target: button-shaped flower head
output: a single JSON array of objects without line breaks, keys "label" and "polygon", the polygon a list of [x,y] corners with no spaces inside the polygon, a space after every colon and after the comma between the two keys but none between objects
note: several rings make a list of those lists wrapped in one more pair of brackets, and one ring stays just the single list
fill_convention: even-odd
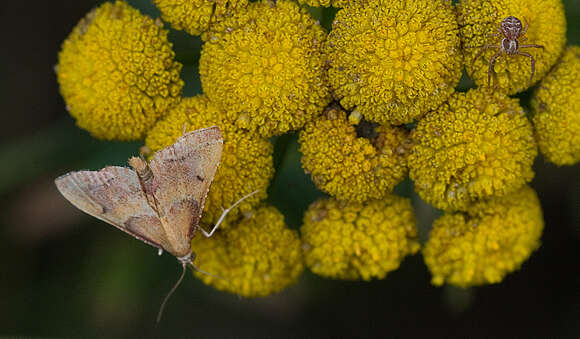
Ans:
[{"label": "button-shaped flower head", "polygon": [[471,90],[466,93],[456,93],[443,105],[420,120],[411,135],[413,145],[408,160],[411,179],[415,181],[415,190],[425,201],[441,209],[463,209],[474,200],[507,194],[513,192],[533,178],[532,164],[537,154],[537,146],[533,136],[532,126],[517,100],[485,88]]},{"label": "button-shaped flower head", "polygon": [[354,280],[358,279],[367,280],[374,278],[382,279],[391,271],[397,269],[402,261],[407,255],[416,253],[419,249],[418,237],[415,220],[409,199],[395,196],[391,196],[385,199],[369,201],[365,203],[346,203],[332,198],[319,200],[311,205],[304,216],[304,223],[301,229],[306,264],[313,272],[322,276],[333,278]]},{"label": "button-shaped flower head", "polygon": [[571,165],[580,161],[580,46],[570,46],[566,51],[561,60],[543,80],[532,98],[532,103],[535,113],[533,121],[540,150],[546,159],[558,165]]},{"label": "button-shaped flower head", "polygon": [[223,112],[218,109],[204,96],[198,96],[191,98],[186,98],[163,119],[159,121],[149,133],[146,139],[146,144],[152,151],[156,151],[174,143],[183,132],[184,128],[188,131],[214,126],[218,126],[222,132],[224,144],[221,160],[208,194],[201,220],[207,224],[214,224],[222,213],[222,208],[228,208],[245,195],[258,190],[260,191],[246,199],[227,216],[234,218],[241,211],[247,211],[254,207],[267,196],[267,188],[274,172],[273,167],[273,147],[269,140],[261,137],[255,133],[237,129],[232,124],[225,121]]},{"label": "button-shaped flower head", "polygon": [[527,185],[516,192],[502,197],[495,197],[475,203],[465,212],[446,214],[435,220],[428,241],[423,250],[424,260],[432,274],[432,284],[439,285],[446,283],[464,287],[484,284],[499,283],[509,273],[518,269],[523,262],[540,246],[540,239],[544,225],[540,203],[534,191]]},{"label": "button-shaped flower head", "polygon": [[85,129],[98,138],[121,140],[134,140],[143,138],[155,121],[180,100],[183,83],[180,77],[181,64],[175,61],[171,43],[167,39],[167,30],[163,29],[161,24],[142,14],[121,0],[114,4],[106,3],[89,13],[75,28],[62,45],[57,66],[57,73],[60,89],[70,113],[76,120],[79,127]]},{"label": "button-shaped flower head", "polygon": [[202,49],[200,61],[200,76],[204,93],[214,102],[219,103],[226,112],[229,119],[235,122],[238,127],[257,131],[264,136],[271,136],[300,128],[308,121],[321,112],[330,100],[329,90],[324,80],[324,58],[321,50],[326,38],[326,33],[307,11],[291,1],[282,0],[275,2],[267,0],[249,4],[246,10],[237,12],[231,17],[216,25]]},{"label": "button-shaped flower head", "polygon": [[455,13],[450,2],[425,0],[404,0],[400,1],[376,0],[363,5],[348,6],[337,13],[328,40],[329,81],[335,96],[339,99],[342,106],[348,109],[356,108],[366,119],[380,123],[400,124],[410,122],[444,102],[453,92],[461,76],[462,68],[462,56]]},{"label": "button-shaped flower head", "polygon": [[566,40],[566,21],[561,0],[462,0],[457,9],[467,73],[478,86],[488,86],[488,77],[491,76],[489,83],[495,90],[513,94],[524,90],[544,76],[557,61],[563,50]]},{"label": "button-shaped flower head", "polygon": [[350,123],[345,112],[337,106],[330,106],[323,115],[308,123],[299,135],[300,150],[302,154],[302,164],[306,172],[310,173],[313,180],[318,188],[341,200],[362,202],[372,198],[381,198],[391,193],[392,189],[407,176],[406,156],[409,147],[407,137],[409,133],[403,128],[372,124],[363,121],[356,126]]},{"label": "button-shaped flower head", "polygon": [[193,35],[199,35],[206,32],[210,29],[210,25],[216,21],[232,14],[234,11],[242,9],[248,4],[248,0],[153,0],[160,11],[163,19],[171,24],[173,28],[185,31]]},{"label": "button-shaped flower head", "polygon": [[221,290],[247,297],[253,297],[266,296],[277,292],[294,283],[304,271],[303,256],[301,250],[300,240],[297,232],[286,227],[283,216],[276,208],[265,206],[253,211],[245,213],[238,222],[222,232],[216,233],[212,238],[196,237],[192,240],[192,247],[197,254],[196,265],[201,269],[222,278],[221,279],[197,272],[194,274],[205,283]]},{"label": "button-shaped flower head", "polygon": [[298,0],[299,3],[304,4],[315,7],[331,7],[329,6],[340,8],[345,7],[352,4],[353,3],[359,1],[364,1],[362,0]]}]

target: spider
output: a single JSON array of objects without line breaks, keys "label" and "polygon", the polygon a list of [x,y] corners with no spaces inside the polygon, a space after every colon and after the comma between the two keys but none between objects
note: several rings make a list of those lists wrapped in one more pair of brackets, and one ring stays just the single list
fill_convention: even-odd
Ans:
[{"label": "spider", "polygon": [[[495,75],[494,64],[497,57],[504,53],[511,55],[522,55],[531,58],[531,71],[530,82],[531,84],[535,70],[535,59],[531,54],[520,51],[520,48],[540,48],[544,49],[544,46],[535,44],[520,44],[519,38],[526,34],[528,27],[527,20],[522,32],[522,22],[517,18],[513,16],[507,16],[496,29],[498,33],[495,33],[488,35],[498,37],[503,34],[503,37],[500,44],[487,44],[483,46],[474,59],[473,64],[477,59],[486,49],[495,48],[500,49],[490,58],[488,73],[488,86],[490,85],[491,75]],[[523,37],[520,42],[527,40],[527,37]]]}]

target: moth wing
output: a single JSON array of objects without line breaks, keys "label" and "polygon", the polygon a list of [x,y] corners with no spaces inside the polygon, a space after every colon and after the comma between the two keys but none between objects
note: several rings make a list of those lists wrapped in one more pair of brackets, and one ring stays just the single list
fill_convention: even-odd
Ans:
[{"label": "moth wing", "polygon": [[175,246],[182,246],[181,252],[183,256],[190,250],[190,241],[198,227],[208,191],[220,162],[223,146],[222,134],[218,127],[211,127],[190,132],[183,135],[173,144],[155,153],[149,164],[155,180],[154,195],[158,204],[158,211],[169,239]]},{"label": "moth wing", "polygon": [[55,183],[61,194],[75,206],[86,213],[110,224],[148,244],[161,249],[170,249],[168,240],[158,215],[148,203],[136,173],[129,168],[114,166],[108,166],[99,171],[85,171],[71,172],[56,179]]}]

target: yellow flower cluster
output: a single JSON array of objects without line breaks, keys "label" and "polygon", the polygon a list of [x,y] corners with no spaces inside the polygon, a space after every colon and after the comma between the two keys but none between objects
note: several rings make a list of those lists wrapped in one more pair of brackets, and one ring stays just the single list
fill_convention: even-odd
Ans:
[{"label": "yellow flower cluster", "polygon": [[[500,45],[503,34],[497,32],[502,20],[509,16],[514,16],[520,20],[523,26],[527,26],[527,32],[518,39],[520,43],[520,51],[528,53],[536,59],[535,72],[532,82],[536,82],[544,76],[556,62],[563,50],[566,40],[566,21],[563,6],[561,0],[474,0],[470,1],[462,0],[457,9],[458,17],[467,73],[475,82],[479,86],[488,86],[488,73],[490,60],[500,49],[488,47],[478,59],[474,59],[484,45]],[[531,68],[531,61],[529,57],[518,55],[508,55],[504,53],[495,60],[494,68],[497,75],[491,84],[496,90],[512,94],[523,91],[530,86]],[[522,48],[526,44],[534,44],[541,45],[545,48]]]},{"label": "yellow flower cluster", "polygon": [[140,13],[124,2],[119,1],[114,4],[106,3],[91,12],[82,19],[62,45],[57,66],[57,76],[61,91],[70,113],[77,121],[78,126],[89,131],[94,137],[117,140],[140,140],[160,116],[180,101],[183,82],[180,77],[181,64],[175,61],[171,43],[167,39],[167,31],[162,28],[162,24]]},{"label": "yellow flower cluster", "polygon": [[183,132],[184,127],[189,131],[214,126],[218,126],[222,132],[224,143],[221,161],[209,191],[202,216],[202,222],[209,224],[214,224],[222,213],[222,208],[227,208],[246,195],[259,189],[259,192],[246,199],[227,215],[231,218],[235,218],[240,212],[248,211],[254,207],[267,196],[267,188],[274,172],[273,165],[273,147],[269,140],[265,139],[254,133],[235,128],[232,124],[225,121],[223,112],[218,109],[204,96],[198,96],[191,98],[186,98],[163,119],[158,122],[150,131],[146,139],[146,144],[152,151],[156,151],[174,143]]},{"label": "yellow flower cluster", "polygon": [[304,252],[306,264],[314,273],[327,277],[353,280],[357,279],[368,280],[375,278],[382,279],[391,271],[397,269],[402,261],[407,255],[416,253],[420,248],[415,220],[409,199],[394,196],[381,200],[374,200],[363,204],[359,203],[346,203],[332,198],[319,200],[311,205],[304,216],[304,223],[301,229]]},{"label": "yellow flower cluster", "polygon": [[214,103],[219,103],[229,118],[240,128],[259,131],[262,136],[271,136],[300,128],[314,116],[320,113],[330,100],[330,95],[327,85],[323,80],[324,68],[324,58],[321,50],[326,38],[326,33],[305,9],[301,9],[295,2],[283,0],[274,2],[265,1],[248,4],[247,10],[238,12],[215,26],[202,49],[200,61],[200,76],[204,92]]},{"label": "yellow flower cluster", "polygon": [[237,294],[246,297],[266,296],[277,292],[295,282],[304,270],[303,257],[297,232],[286,227],[283,215],[273,207],[264,206],[246,214],[233,226],[229,228],[224,232],[218,233],[211,238],[197,237],[192,240],[192,247],[198,255],[196,265],[203,270],[221,278],[217,278],[197,272],[194,274],[205,283],[213,286],[217,289]]},{"label": "yellow flower cluster", "polygon": [[[573,46],[564,51],[566,24],[561,0],[461,0],[455,9],[451,1],[415,0],[153,0],[167,23],[203,39],[199,70],[204,94],[182,99],[181,69],[160,19],[155,21],[122,1],[104,4],[87,14],[63,43],[57,67],[58,82],[69,111],[79,126],[99,138],[122,140],[143,139],[153,153],[173,143],[185,132],[218,125],[222,132],[224,145],[221,161],[210,188],[202,216],[202,227],[215,224],[224,209],[251,192],[258,191],[233,210],[213,238],[195,237],[191,245],[198,256],[195,265],[214,276],[195,272],[197,277],[216,288],[246,297],[270,296],[296,281],[307,265],[315,274],[336,279],[362,280],[381,279],[400,266],[405,257],[419,251],[418,233],[410,199],[392,195],[392,189],[409,175],[420,198],[446,213],[435,221],[423,254],[435,285],[471,286],[498,282],[521,265],[539,245],[544,222],[536,193],[526,185],[534,176],[532,165],[539,148],[548,160],[560,165],[580,162],[580,47]],[[312,203],[304,215],[301,237],[286,226],[283,215],[274,207],[263,204],[273,174],[273,146],[268,138],[298,129],[302,166],[318,188],[332,196]],[[532,99],[534,129],[517,99],[507,96],[528,89],[531,72],[530,57],[501,53],[499,25],[507,16],[515,16],[523,22],[525,33],[518,37],[519,48],[536,60],[533,82],[543,79]],[[303,5],[339,8],[328,35]],[[454,92],[464,66],[479,88],[464,93]],[[486,88],[490,60],[496,57],[494,89]],[[416,123],[411,132],[401,124]],[[530,48],[525,44],[543,45],[544,49]]]},{"label": "yellow flower cluster", "polygon": [[215,21],[231,15],[234,11],[242,9],[248,4],[248,0],[153,0],[160,11],[163,19],[171,24],[173,28],[185,31],[192,35],[199,35],[208,31],[210,27]]},{"label": "yellow flower cluster", "polygon": [[462,93],[456,93],[444,104],[435,111],[428,113],[417,125],[411,136],[414,144],[408,158],[410,176],[415,182],[415,190],[425,201],[441,209],[464,209],[472,201],[497,195],[503,195],[514,191],[532,179],[534,175],[532,165],[537,153],[532,127],[518,101],[500,93],[481,88]]},{"label": "yellow flower cluster", "polygon": [[435,221],[428,241],[423,250],[424,260],[432,274],[432,284],[439,285],[446,283],[463,287],[500,282],[509,273],[517,269],[540,245],[540,239],[544,224],[540,204],[535,192],[527,185],[516,192],[502,197],[496,197],[473,204],[465,213],[456,213],[446,214]]},{"label": "yellow flower cluster", "polygon": [[[406,153],[407,131],[402,128],[386,126],[364,126],[360,124],[356,127],[349,123],[345,111],[336,106],[330,106],[323,115],[308,123],[299,134],[300,150],[302,154],[302,165],[305,170],[310,173],[314,182],[318,188],[341,200],[362,202],[372,198],[381,198],[391,193],[392,189],[407,176]],[[369,137],[357,137],[357,128],[365,128],[369,129]]]},{"label": "yellow flower cluster", "polygon": [[375,0],[366,5],[355,5],[346,7],[337,13],[328,40],[327,48],[329,68],[328,75],[330,86],[343,107],[349,109],[356,108],[366,119],[380,123],[400,124],[410,122],[443,103],[453,92],[461,76],[462,55],[460,49],[459,30],[451,2],[424,0]]},{"label": "yellow flower cluster", "polygon": [[570,46],[565,52],[559,63],[553,69],[542,81],[534,95],[531,102],[535,112],[533,121],[540,150],[546,159],[558,165],[571,165],[580,161],[580,46]]}]

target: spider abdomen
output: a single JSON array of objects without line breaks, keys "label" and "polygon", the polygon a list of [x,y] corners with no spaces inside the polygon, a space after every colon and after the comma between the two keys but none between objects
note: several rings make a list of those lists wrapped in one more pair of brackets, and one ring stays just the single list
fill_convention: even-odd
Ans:
[{"label": "spider abdomen", "polygon": [[517,53],[519,49],[519,44],[517,40],[512,40],[507,38],[503,38],[502,41],[502,47],[508,55],[509,54],[517,54]]}]

